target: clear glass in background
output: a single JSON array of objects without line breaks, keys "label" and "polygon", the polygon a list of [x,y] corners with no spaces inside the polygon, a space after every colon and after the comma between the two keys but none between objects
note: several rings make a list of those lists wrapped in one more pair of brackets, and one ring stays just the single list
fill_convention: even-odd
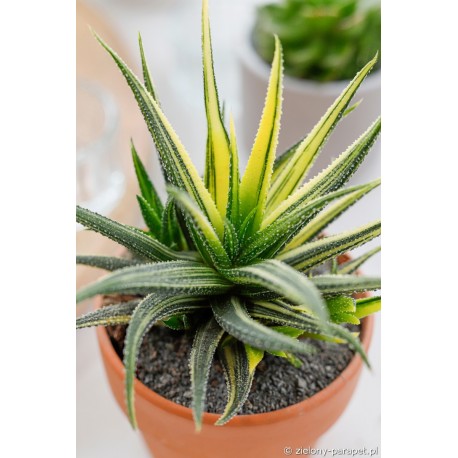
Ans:
[{"label": "clear glass in background", "polygon": [[76,169],[77,177],[76,198],[77,204],[100,214],[107,215],[114,209],[122,196],[124,191],[125,182],[118,155],[117,138],[119,127],[119,112],[118,107],[111,93],[94,82],[86,80],[78,80],[76,91]]}]

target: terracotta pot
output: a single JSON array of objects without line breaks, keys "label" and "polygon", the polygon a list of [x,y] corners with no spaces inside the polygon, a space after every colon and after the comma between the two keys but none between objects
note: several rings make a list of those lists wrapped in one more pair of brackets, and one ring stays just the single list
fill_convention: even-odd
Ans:
[{"label": "terracotta pot", "polygon": [[[293,454],[296,447],[313,447],[319,437],[333,425],[345,409],[355,389],[362,367],[362,359],[356,355],[340,376],[324,389],[310,398],[292,406],[267,413],[237,416],[223,427],[213,425],[219,415],[204,413],[202,432],[195,433],[191,409],[179,405],[157,394],[139,381],[135,379],[135,401],[138,424],[148,446],[155,458],[231,458],[285,456],[290,446]],[[99,327],[97,333],[107,377],[116,400],[122,410],[126,412],[124,397],[124,367],[113,347],[105,328]],[[370,316],[362,321],[361,341],[366,352],[372,337],[374,318]]]}]

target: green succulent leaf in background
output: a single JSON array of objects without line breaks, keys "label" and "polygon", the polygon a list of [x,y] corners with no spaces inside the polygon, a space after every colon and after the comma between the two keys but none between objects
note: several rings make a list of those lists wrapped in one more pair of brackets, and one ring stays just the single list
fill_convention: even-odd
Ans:
[{"label": "green succulent leaf in background", "polygon": [[[201,429],[210,367],[214,357],[219,358],[224,369],[228,390],[227,407],[216,424],[222,425],[238,414],[247,398],[258,364],[267,352],[286,359],[295,365],[301,364],[297,354],[310,351],[311,347],[302,337],[347,344],[369,364],[357,335],[344,328],[344,323],[357,324],[364,317],[381,309],[381,298],[354,299],[354,293],[380,289],[380,278],[358,276],[357,269],[380,249],[375,249],[342,265],[335,262],[339,255],[362,245],[380,235],[380,222],[376,221],[343,233],[321,237],[321,233],[336,218],[380,184],[379,180],[363,185],[344,187],[366,156],[380,132],[380,119],[375,120],[362,135],[320,174],[304,183],[308,170],[337,123],[344,116],[359,85],[377,62],[377,57],[370,56],[352,81],[308,136],[277,159],[277,140],[280,127],[283,67],[281,38],[274,38],[273,64],[263,113],[245,173],[240,174],[235,125],[231,116],[228,128],[224,122],[214,72],[207,0],[202,1],[202,40],[205,107],[208,124],[205,173],[202,179],[159,104],[155,87],[146,62],[141,37],[139,41],[143,83],[101,38],[96,37],[114,60],[132,90],[158,151],[168,194],[167,202],[162,202],[133,144],[131,152],[139,187],[137,199],[146,230],[129,226],[77,206],[77,221],[87,228],[113,240],[126,248],[126,257],[78,255],[77,263],[109,271],[103,278],[77,291],[77,302],[101,294],[135,295],[135,299],[100,308],[78,318],[77,327],[120,324],[128,325],[124,353],[127,410],[132,426],[136,426],[133,383],[139,348],[144,337],[154,325],[165,325],[174,330],[193,333],[194,340],[189,361],[193,398],[192,406],[196,430]],[[315,269],[330,261],[335,266],[318,274]],[[293,36],[282,40],[288,46]]]},{"label": "green succulent leaf in background", "polygon": [[[258,7],[256,19],[252,34],[253,45],[260,56],[267,62],[271,61],[274,51],[273,34],[277,35],[283,45],[285,68],[285,74],[295,77],[324,82],[351,79],[359,69],[363,67],[381,47],[381,13],[379,4],[366,0],[282,0],[278,3],[271,3]],[[375,68],[381,66],[379,60]]]}]

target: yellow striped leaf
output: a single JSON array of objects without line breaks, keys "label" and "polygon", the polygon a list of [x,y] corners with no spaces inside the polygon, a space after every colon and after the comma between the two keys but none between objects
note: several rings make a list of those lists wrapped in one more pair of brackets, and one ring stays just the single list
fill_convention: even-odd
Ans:
[{"label": "yellow striped leaf", "polygon": [[144,52],[142,40],[140,33],[138,35],[138,40],[140,52],[142,67],[143,74],[144,84],[146,88],[155,101],[159,104],[159,101],[156,94],[153,81],[147,64]]},{"label": "yellow striped leaf", "polygon": [[125,341],[123,362],[125,367],[125,394],[128,416],[133,428],[136,429],[137,425],[134,400],[134,385],[136,365],[139,349],[144,336],[152,326],[159,321],[176,314],[189,312],[201,308],[201,299],[188,296],[182,296],[172,295],[165,293],[156,293],[149,295],[138,305],[133,313],[127,329]]},{"label": "yellow striped leaf", "polygon": [[158,263],[144,264],[123,268],[103,277],[97,281],[86,286],[77,292],[77,302],[87,299],[99,294],[147,294],[162,291],[172,291],[176,294],[181,293],[192,295],[216,295],[225,293],[231,288],[232,284],[223,278],[214,270],[197,262],[185,261],[173,261]]},{"label": "yellow striped leaf", "polygon": [[377,312],[381,310],[381,296],[375,296],[373,297],[358,299],[356,302],[356,309],[355,316],[360,319]]},{"label": "yellow striped leaf", "polygon": [[292,194],[270,213],[262,222],[261,229],[265,228],[282,215],[301,204],[326,193],[334,191],[340,188],[350,179],[364,159],[377,139],[381,129],[381,121],[379,117],[366,131],[366,132],[351,145],[323,171]]},{"label": "yellow striped leaf", "polygon": [[210,222],[188,194],[175,188],[170,187],[166,188],[170,196],[174,198],[177,204],[183,211],[187,217],[192,229],[193,239],[201,255],[212,265],[218,268],[221,267],[226,268],[230,265],[230,261],[225,249],[221,241]]},{"label": "yellow striped leaf", "polygon": [[281,252],[286,252],[298,247],[310,240],[318,234],[335,219],[361,198],[369,192],[380,185],[381,180],[376,180],[344,197],[339,201],[328,208],[319,214],[302,229],[285,247]]},{"label": "yellow striped leaf", "polygon": [[209,218],[218,234],[222,237],[224,229],[223,220],[210,194],[175,131],[157,103],[148,91],[119,56],[96,34],[97,39],[100,43],[112,57],[124,76],[137,101],[149,130],[155,142],[160,158],[162,167],[167,180],[176,186],[187,191]]},{"label": "yellow striped leaf", "polygon": [[221,114],[216,83],[214,69],[211,41],[210,27],[208,15],[208,0],[203,0],[202,9],[202,41],[203,63],[204,89],[204,96],[208,130],[205,175],[205,183],[222,217],[225,218],[228,201],[228,197],[230,184],[231,160],[231,147],[223,121]]},{"label": "yellow striped leaf", "polygon": [[242,222],[254,209],[256,209],[252,224],[251,233],[255,232],[261,223],[265,208],[268,190],[269,190],[279,133],[282,102],[282,80],[283,76],[282,51],[279,39],[275,37],[275,51],[265,103],[259,127],[247,166],[240,185],[240,206]]},{"label": "yellow striped leaf", "polygon": [[193,342],[189,364],[190,368],[192,391],[192,410],[196,431],[200,431],[202,424],[202,416],[205,405],[205,399],[210,369],[214,354],[217,346],[224,332],[213,317],[203,324],[197,330]]},{"label": "yellow striped leaf", "polygon": [[239,191],[240,183],[239,166],[238,151],[237,144],[234,121],[231,113],[230,120],[230,138],[231,154],[230,167],[231,171],[230,178],[230,184],[228,201],[227,216],[230,221],[237,227],[239,227],[239,222],[240,200]]},{"label": "yellow striped leaf", "polygon": [[307,172],[313,164],[322,147],[338,122],[345,112],[354,94],[377,61],[376,55],[355,77],[317,124],[310,133],[297,148],[292,156],[282,168],[281,172],[275,176],[269,191],[268,200],[268,208],[274,209],[294,191],[301,183]]},{"label": "yellow striped leaf", "polygon": [[381,225],[380,221],[375,221],[359,228],[317,240],[278,255],[277,259],[293,267],[298,270],[307,270],[315,266],[366,243],[374,238],[379,236],[381,232]]},{"label": "yellow striped leaf", "polygon": [[228,400],[224,412],[214,425],[220,426],[225,424],[239,412],[248,397],[254,377],[255,369],[264,356],[264,351],[236,341],[233,341],[220,347],[218,352],[220,360],[222,363],[225,375],[228,394]]}]

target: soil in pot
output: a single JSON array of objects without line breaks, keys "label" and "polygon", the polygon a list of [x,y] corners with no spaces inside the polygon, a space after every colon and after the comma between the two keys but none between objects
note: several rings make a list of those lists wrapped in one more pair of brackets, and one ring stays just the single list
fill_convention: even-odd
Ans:
[{"label": "soil in pot", "polygon": [[[265,413],[290,406],[309,398],[327,386],[347,367],[355,353],[346,345],[307,339],[317,350],[314,354],[298,355],[304,364],[298,369],[284,359],[267,354],[258,367],[250,394],[240,413],[245,414]],[[154,326],[144,338],[140,351],[137,366],[137,378],[158,394],[176,403],[187,407],[191,406],[192,397],[188,363],[192,344],[192,334],[180,331],[174,331],[162,326]],[[211,369],[207,393],[206,412],[222,413],[226,404],[227,396],[224,374],[221,365],[216,356]],[[122,357],[126,326],[108,327],[108,332],[118,356]],[[104,305],[113,302],[113,298],[106,297]]]}]

